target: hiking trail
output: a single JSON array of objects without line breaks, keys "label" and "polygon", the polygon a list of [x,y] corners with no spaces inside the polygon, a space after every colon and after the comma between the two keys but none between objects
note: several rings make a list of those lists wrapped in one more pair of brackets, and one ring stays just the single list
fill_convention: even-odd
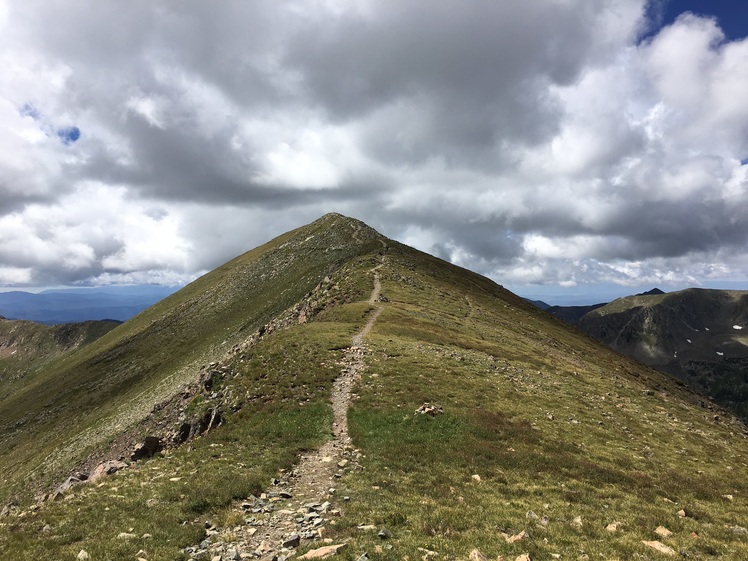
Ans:
[{"label": "hiking trail", "polygon": [[290,472],[286,472],[258,497],[251,497],[234,508],[244,516],[245,523],[229,528],[207,528],[208,537],[198,545],[186,548],[185,552],[193,559],[208,554],[208,559],[236,560],[250,558],[276,559],[281,561],[293,555],[293,550],[299,546],[313,543],[319,547],[330,545],[324,538],[324,527],[333,517],[340,516],[340,511],[332,506],[329,500],[334,496],[336,483],[346,470],[353,468],[361,454],[353,448],[348,434],[347,415],[352,389],[366,367],[365,360],[366,348],[363,341],[384,309],[380,301],[381,287],[379,269],[384,266],[386,257],[382,255],[380,264],[371,269],[374,286],[368,302],[375,307],[369,312],[367,321],[361,330],[352,337],[351,346],[344,350],[340,374],[334,382],[331,394],[331,405],[333,412],[332,439],[315,451],[302,455],[298,463]]}]

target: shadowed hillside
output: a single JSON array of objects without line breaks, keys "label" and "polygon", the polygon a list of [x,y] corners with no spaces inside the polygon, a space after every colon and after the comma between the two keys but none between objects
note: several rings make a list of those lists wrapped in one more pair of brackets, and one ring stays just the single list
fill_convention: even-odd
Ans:
[{"label": "shadowed hillside", "polygon": [[669,555],[699,559],[748,557],[748,484],[742,475],[748,467],[748,444],[744,426],[668,376],[625,358],[483,277],[387,239],[355,220],[330,214],[222,266],[82,350],[69,354],[47,372],[48,390],[34,385],[23,398],[41,417],[24,415],[20,399],[0,401],[3,443],[0,467],[5,478],[6,496],[34,477],[51,481],[96,445],[104,447],[138,417],[180,403],[177,416],[164,418],[162,438],[192,412],[220,411],[220,421],[186,444],[138,461],[94,484],[79,484],[37,507],[21,497],[0,521],[0,557],[19,559],[199,559],[288,556],[329,545],[345,559],[434,559],[581,559],[654,559]]},{"label": "shadowed hillside", "polygon": [[640,295],[618,299],[583,316],[577,325],[584,331],[615,349],[642,362],[674,375],[743,416],[748,418],[748,292],[705,289],[688,289],[678,292]]}]

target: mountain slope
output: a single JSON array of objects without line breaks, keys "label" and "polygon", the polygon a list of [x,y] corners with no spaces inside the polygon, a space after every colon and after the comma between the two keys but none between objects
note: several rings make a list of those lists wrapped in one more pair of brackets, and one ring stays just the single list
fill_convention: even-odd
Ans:
[{"label": "mountain slope", "polygon": [[674,375],[715,398],[722,404],[748,418],[748,332],[742,328],[748,328],[748,292],[706,289],[688,289],[680,292],[637,295],[619,299],[582,317],[577,325],[585,332],[623,353],[647,364]]},{"label": "mountain slope", "polygon": [[[151,338],[165,322],[192,325],[202,338],[223,342],[230,318],[262,317],[200,359],[218,359],[208,394],[195,395],[188,407],[199,407],[206,398],[222,402],[223,424],[181,447],[146,462],[138,462],[95,485],[75,486],[62,500],[31,508],[23,504],[0,522],[0,556],[17,559],[74,558],[83,550],[93,559],[191,559],[281,554],[323,546],[317,535],[348,545],[341,556],[356,560],[366,550],[370,559],[465,559],[474,547],[489,556],[578,559],[657,558],[654,542],[693,558],[748,558],[748,483],[742,475],[748,467],[748,444],[742,423],[702,406],[708,404],[673,379],[623,357],[480,276],[387,239],[351,219],[332,215],[270,243],[145,313],[158,321],[136,323]],[[107,356],[110,371],[133,362],[131,351],[113,357],[105,344],[94,357]],[[225,301],[214,323],[201,314],[215,300]],[[231,287],[257,285],[263,277],[274,276],[264,292]],[[107,336],[118,342],[135,328],[125,324]],[[347,406],[348,443],[340,429],[340,406]],[[326,456],[311,452],[327,441],[338,445]],[[355,382],[347,399],[334,380]],[[305,249],[311,235],[320,241],[313,252]],[[655,532],[660,525],[673,533],[666,538]],[[199,375],[201,362],[195,359],[192,376]],[[285,268],[259,267],[263,260]]]},{"label": "mountain slope", "polygon": [[47,375],[38,376],[20,392],[0,398],[0,446],[14,453],[0,458],[4,492],[31,478],[52,481],[92,450],[147,415],[158,404],[178,391],[183,384],[195,378],[201,366],[215,360],[236,344],[298,302],[341,263],[368,248],[379,246],[372,231],[350,220],[336,228],[330,228],[340,217],[328,216],[313,224],[291,232],[241,256],[201,278],[77,352],[67,354],[47,368]]},{"label": "mountain slope", "polygon": [[23,320],[10,320],[0,317],[0,395],[6,396],[28,384],[33,373],[41,371],[48,362],[60,356],[64,353],[84,346],[94,341],[120,324],[115,321],[91,321],[50,326]]}]

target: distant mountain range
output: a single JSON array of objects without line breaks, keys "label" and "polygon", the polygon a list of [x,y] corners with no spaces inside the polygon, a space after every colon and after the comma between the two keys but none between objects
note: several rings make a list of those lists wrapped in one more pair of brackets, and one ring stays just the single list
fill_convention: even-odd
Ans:
[{"label": "distant mountain range", "polygon": [[126,321],[177,290],[179,287],[151,286],[120,286],[89,288],[57,289],[34,293],[20,291],[0,292],[0,315],[8,319],[18,319],[29,320],[49,325],[96,320],[107,320]]},{"label": "distant mountain range", "polygon": [[664,372],[671,374],[748,419],[748,292],[744,291],[693,288],[670,293],[655,288],[647,292],[618,299],[608,304],[569,307],[559,306],[547,307],[548,312],[573,325],[617,351]]}]

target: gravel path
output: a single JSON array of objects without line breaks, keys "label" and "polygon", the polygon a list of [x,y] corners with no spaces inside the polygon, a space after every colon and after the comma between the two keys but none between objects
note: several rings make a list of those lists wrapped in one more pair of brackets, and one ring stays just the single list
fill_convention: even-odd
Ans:
[{"label": "gravel path", "polygon": [[344,503],[345,498],[336,495],[336,482],[345,471],[354,467],[361,454],[351,446],[347,423],[347,415],[353,385],[359,380],[364,369],[366,348],[363,341],[384,309],[379,300],[381,285],[378,271],[384,264],[384,256],[381,264],[371,270],[374,277],[374,287],[368,302],[376,307],[370,313],[367,323],[352,339],[352,345],[344,351],[339,378],[335,380],[331,396],[331,404],[334,415],[332,430],[333,438],[317,450],[302,456],[292,472],[285,473],[283,478],[274,480],[273,485],[258,497],[251,497],[236,507],[244,519],[244,524],[229,528],[207,528],[208,537],[201,544],[185,549],[191,558],[221,561],[258,558],[281,561],[294,555],[295,547],[316,541],[319,548],[332,543],[325,537],[325,525],[333,524],[341,512],[329,502]]}]

